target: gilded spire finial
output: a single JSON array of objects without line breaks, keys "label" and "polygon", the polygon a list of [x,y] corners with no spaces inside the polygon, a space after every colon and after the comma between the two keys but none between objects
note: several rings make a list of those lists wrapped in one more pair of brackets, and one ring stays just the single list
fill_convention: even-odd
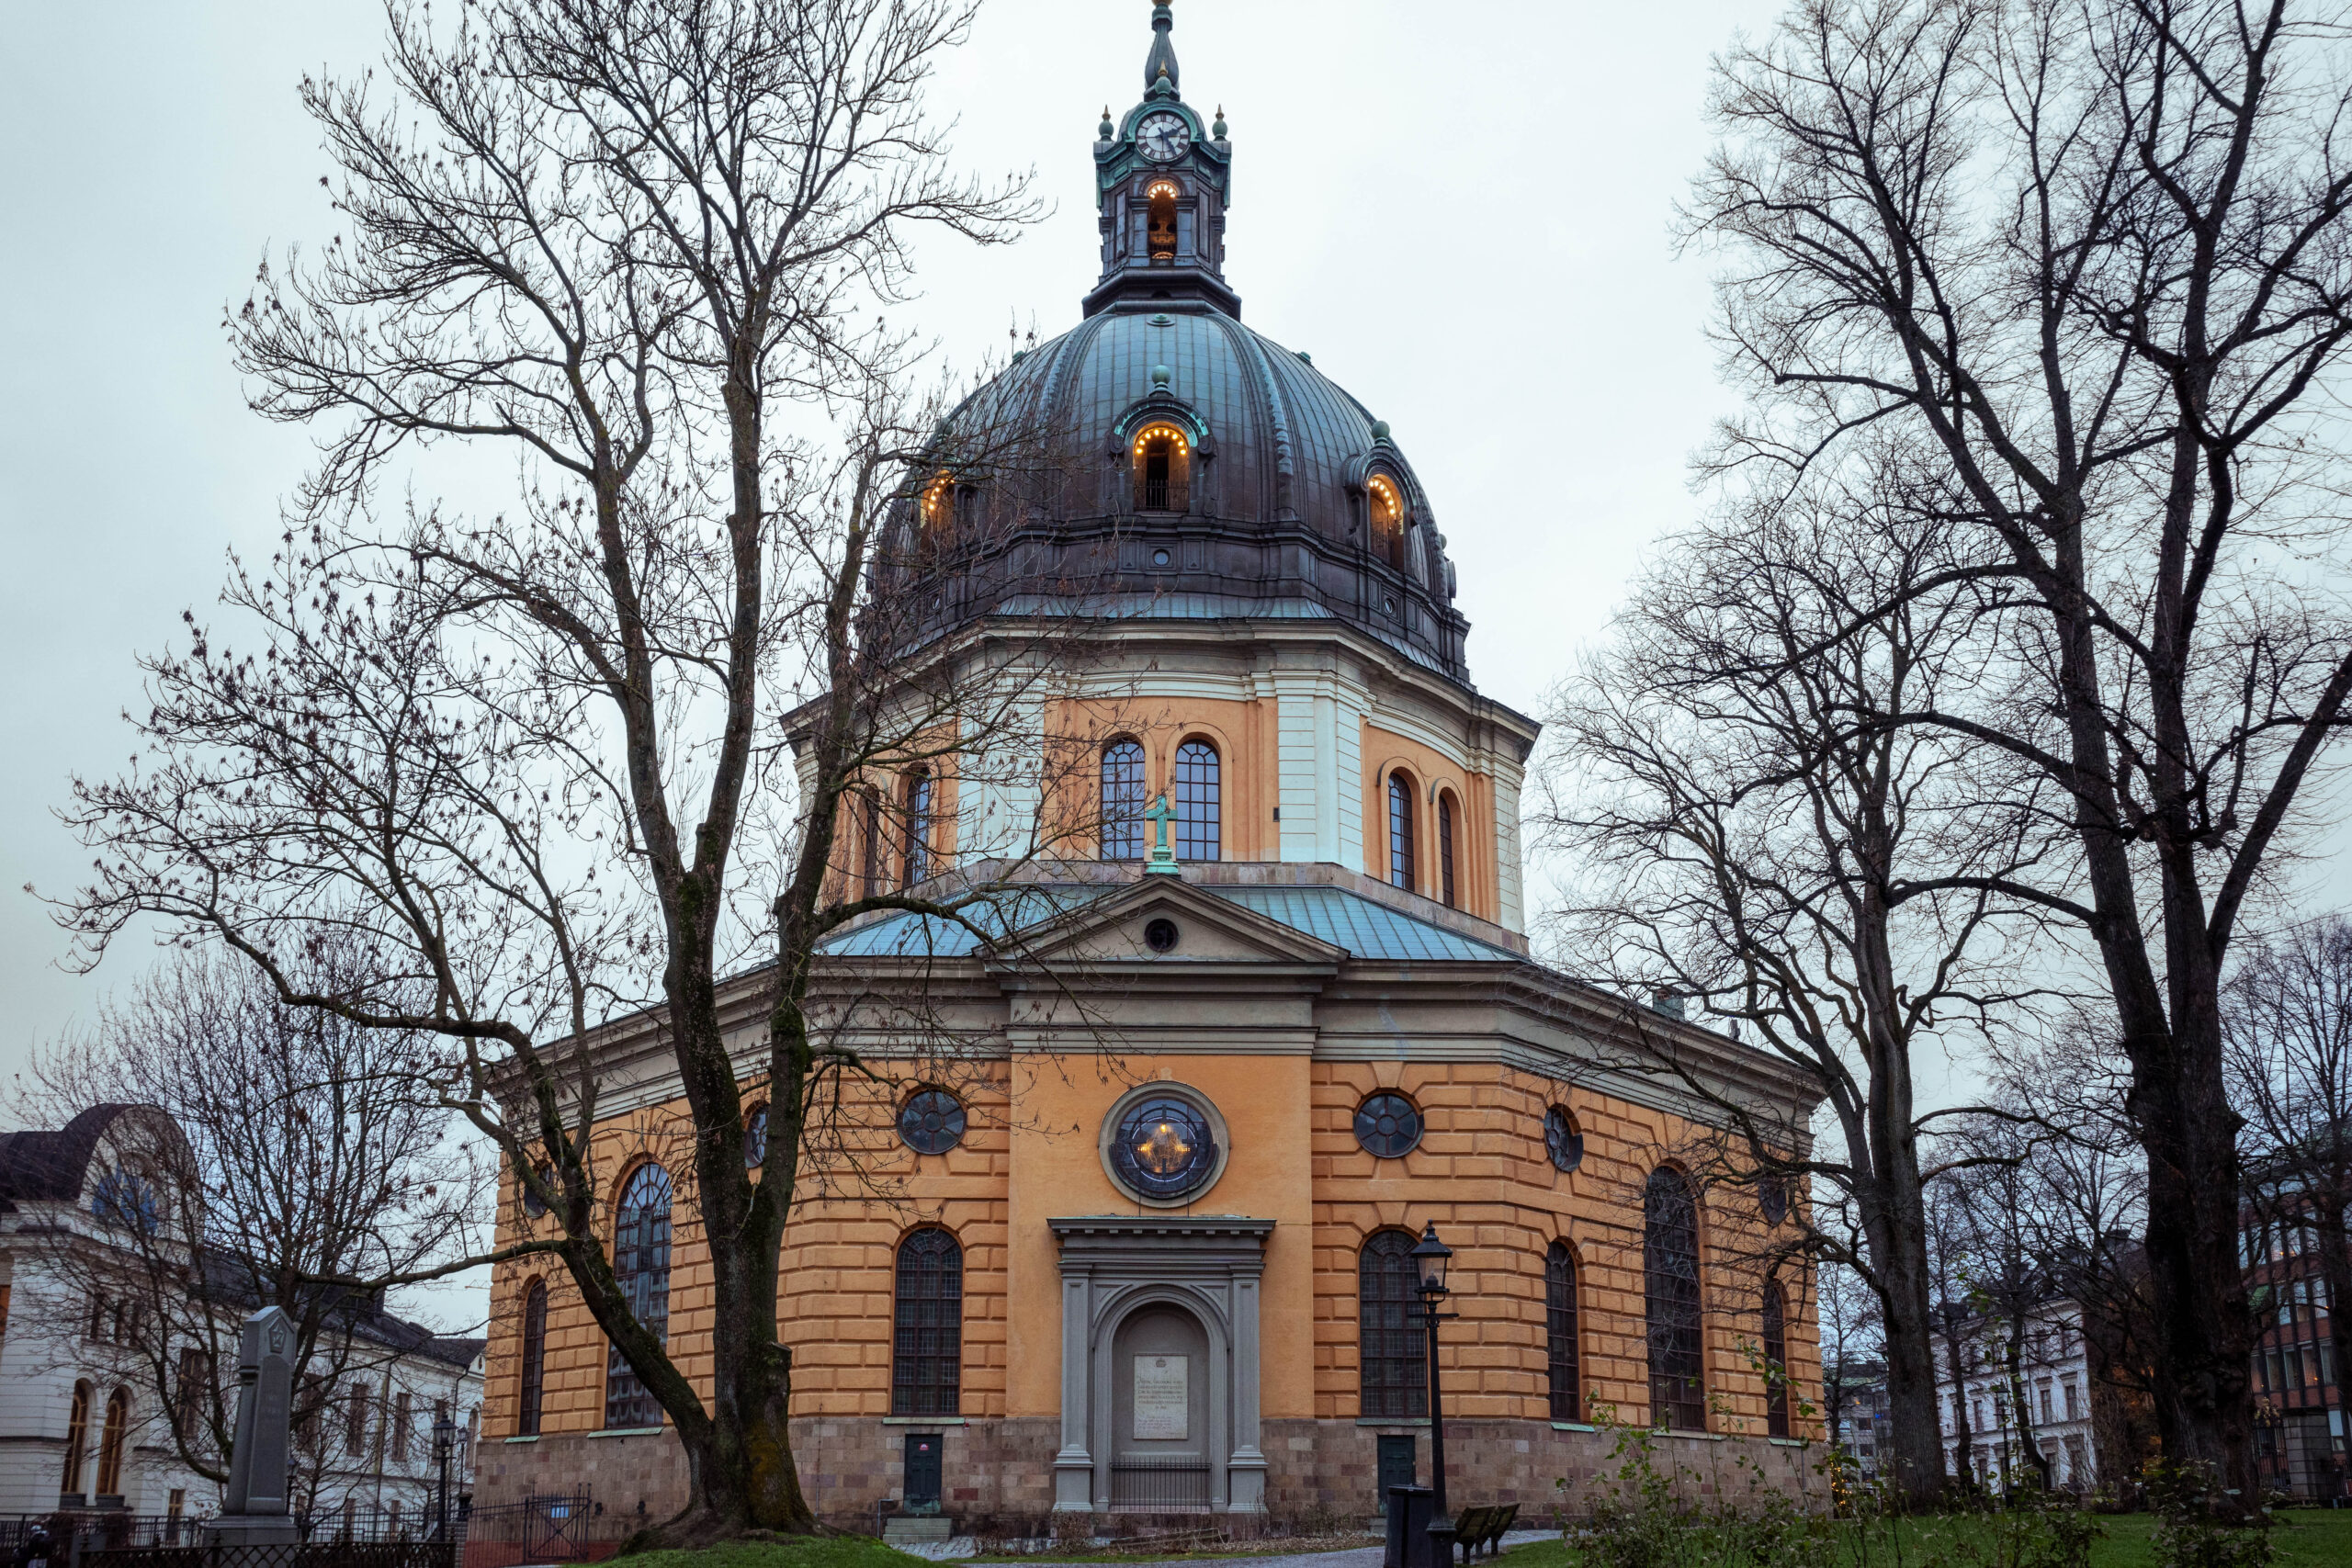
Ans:
[{"label": "gilded spire finial", "polygon": [[1106,141],[1111,140],[1116,132],[1110,109],[1106,104],[1102,110],[1098,130],[1098,139]]}]

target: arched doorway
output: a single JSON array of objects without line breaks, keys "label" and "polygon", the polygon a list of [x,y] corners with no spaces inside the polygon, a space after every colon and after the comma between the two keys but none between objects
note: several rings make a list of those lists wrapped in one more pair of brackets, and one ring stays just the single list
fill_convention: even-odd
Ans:
[{"label": "arched doorway", "polygon": [[1207,1511],[1212,1504],[1214,1462],[1211,1443],[1209,1337],[1199,1319],[1187,1308],[1168,1302],[1144,1303],[1124,1319],[1114,1335],[1112,1350],[1113,1394],[1111,1506],[1115,1509],[1158,1513]]}]

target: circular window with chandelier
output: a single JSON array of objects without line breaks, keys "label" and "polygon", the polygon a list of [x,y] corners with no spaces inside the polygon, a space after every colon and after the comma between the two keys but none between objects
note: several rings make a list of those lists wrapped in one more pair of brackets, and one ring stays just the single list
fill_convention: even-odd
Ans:
[{"label": "circular window with chandelier", "polygon": [[1133,1088],[1115,1101],[1103,1120],[1100,1150],[1106,1175],[1122,1192],[1148,1208],[1176,1208],[1196,1201],[1221,1177],[1229,1150],[1224,1119],[1207,1097],[1185,1085],[1155,1081]]}]

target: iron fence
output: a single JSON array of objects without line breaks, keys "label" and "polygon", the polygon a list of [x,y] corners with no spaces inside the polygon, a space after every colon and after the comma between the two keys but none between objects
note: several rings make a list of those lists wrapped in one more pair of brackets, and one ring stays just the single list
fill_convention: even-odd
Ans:
[{"label": "iron fence", "polygon": [[1117,1510],[1168,1513],[1208,1511],[1211,1499],[1211,1466],[1192,1458],[1114,1460],[1111,1465],[1111,1506]]}]

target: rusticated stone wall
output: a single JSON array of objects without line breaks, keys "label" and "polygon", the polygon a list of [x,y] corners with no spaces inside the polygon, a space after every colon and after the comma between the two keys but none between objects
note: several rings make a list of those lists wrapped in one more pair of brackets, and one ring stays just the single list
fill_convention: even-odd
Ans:
[{"label": "rusticated stone wall", "polygon": [[[873,1530],[877,1501],[899,1496],[904,1438],[912,1430],[942,1435],[944,1508],[963,1533],[1032,1536],[1089,1528],[1080,1520],[1052,1516],[1052,1457],[1058,1441],[1058,1423],[1036,1417],[935,1427],[868,1418],[808,1417],[792,1422],[796,1458],[811,1503],[826,1524]],[[1455,1506],[1519,1502],[1523,1525],[1548,1526],[1556,1507],[1580,1517],[1614,1487],[1616,1435],[1605,1429],[1562,1429],[1547,1423],[1501,1420],[1449,1422],[1446,1434],[1450,1502]],[[667,1433],[606,1438],[559,1434],[530,1442],[486,1442],[481,1449],[477,1502],[487,1505],[586,1488],[605,1513],[665,1517],[683,1505],[686,1488],[682,1451]],[[1427,1425],[1368,1426],[1350,1420],[1277,1419],[1264,1423],[1268,1510],[1262,1520],[1231,1520],[1238,1529],[1277,1529],[1295,1523],[1371,1518],[1377,1510],[1376,1440],[1384,1431],[1416,1435],[1420,1483],[1430,1480]],[[1816,1448],[1743,1437],[1659,1436],[1653,1439],[1653,1462],[1695,1503],[1744,1499],[1758,1472],[1766,1484],[1807,1495],[1820,1491]],[[1131,1533],[1139,1521],[1122,1514],[1096,1518],[1091,1529],[1102,1533]]]}]

